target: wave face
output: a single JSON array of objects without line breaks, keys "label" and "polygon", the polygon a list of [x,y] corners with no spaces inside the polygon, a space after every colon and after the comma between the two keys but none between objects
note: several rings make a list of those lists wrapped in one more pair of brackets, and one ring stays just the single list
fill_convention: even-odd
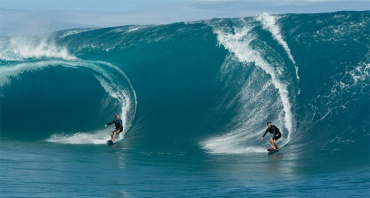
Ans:
[{"label": "wave face", "polygon": [[135,148],[166,149],[201,148],[210,153],[239,153],[264,152],[269,144],[258,140],[265,129],[265,122],[270,121],[281,129],[283,135],[279,145],[303,152],[330,153],[360,149],[361,155],[370,153],[368,147],[370,131],[369,127],[370,43],[368,11],[360,12],[342,12],[322,14],[289,14],[272,16],[268,14],[244,18],[222,19],[154,26],[129,26],[99,29],[84,29],[68,30],[35,37],[2,38],[0,47],[1,135],[3,139],[48,140],[52,142],[72,144],[104,144],[111,129],[101,127],[117,113],[121,114],[124,120],[127,144]]}]

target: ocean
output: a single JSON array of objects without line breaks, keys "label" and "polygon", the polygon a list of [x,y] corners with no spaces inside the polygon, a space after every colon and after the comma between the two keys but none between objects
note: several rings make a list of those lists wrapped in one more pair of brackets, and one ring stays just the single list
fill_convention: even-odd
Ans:
[{"label": "ocean", "polygon": [[[46,34],[0,38],[0,197],[258,197],[370,197],[370,11],[345,11],[332,13],[271,15],[266,13],[251,17],[239,18],[216,18],[208,20],[167,24],[65,30]],[[268,155],[270,134],[260,141],[269,120],[282,131],[282,138],[277,141],[281,151]],[[125,129],[113,146],[105,144],[115,127],[103,125],[113,120],[115,114],[120,114]]]}]

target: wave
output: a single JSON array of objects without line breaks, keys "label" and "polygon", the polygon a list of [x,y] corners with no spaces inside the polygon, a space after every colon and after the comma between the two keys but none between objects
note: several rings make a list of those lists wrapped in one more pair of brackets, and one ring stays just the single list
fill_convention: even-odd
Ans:
[{"label": "wave", "polygon": [[[328,153],[361,148],[368,144],[369,128],[369,56],[368,11],[313,14],[270,15],[265,13],[254,17],[223,19],[161,25],[119,27],[62,31],[30,38],[2,38],[0,52],[0,82],[2,115],[13,115],[12,111],[35,111],[34,108],[25,109],[20,107],[25,103],[32,103],[41,113],[34,112],[27,122],[28,129],[14,127],[14,120],[9,116],[1,116],[2,138],[20,138],[27,133],[22,131],[32,130],[31,136],[52,142],[75,144],[103,144],[109,136],[109,130],[101,127],[118,109],[123,118],[126,132],[131,134],[124,138],[136,148],[187,149],[196,147],[206,152],[233,154],[263,152],[269,146],[267,141],[260,143],[259,138],[264,133],[266,121],[270,121],[281,129],[283,135],[278,145],[287,149],[299,149],[303,152],[321,152]],[[53,114],[52,110],[44,109],[43,104],[53,108],[53,102],[61,97],[56,91],[65,87],[74,91],[76,99],[63,96],[65,104],[76,110],[73,115],[60,118],[65,123],[59,126],[41,126],[33,124],[46,118],[43,114]],[[49,94],[43,97],[36,95],[34,100],[20,101],[15,97],[26,93],[22,78],[33,91],[46,90]],[[72,72],[77,75],[53,87],[42,87],[40,81],[53,85],[55,74],[70,76]],[[84,112],[75,101],[85,100],[90,104],[84,104],[90,118],[80,118],[87,127],[72,122],[79,119]],[[89,98],[79,91],[84,89],[89,90]],[[74,86],[85,82],[81,90]],[[37,83],[29,79],[37,78]]]},{"label": "wave", "polygon": [[[125,128],[125,132],[129,129],[135,116],[136,108],[136,94],[126,75],[117,67],[109,63],[100,61],[89,61],[76,58],[68,54],[65,47],[60,48],[55,47],[54,43],[45,43],[45,39],[38,40],[36,39],[31,42],[27,42],[23,45],[21,42],[16,45],[10,45],[7,50],[2,51],[2,60],[8,62],[0,68],[0,87],[2,91],[7,87],[11,86],[12,81],[20,80],[22,74],[26,73],[30,74],[48,69],[54,67],[70,68],[88,71],[100,84],[107,94],[107,97],[117,100],[115,105],[120,105],[120,111],[115,112],[120,114]],[[78,142],[83,143],[105,143],[108,136],[107,130],[100,130],[102,131],[91,135],[89,132],[79,132],[72,135],[63,135],[56,133],[51,136],[47,141],[61,143],[70,143],[74,144]],[[110,100],[106,99],[105,105],[101,106],[106,108]],[[12,38],[10,38],[10,43],[14,43]],[[7,97],[2,92],[2,97]],[[14,53],[8,53],[9,49]],[[123,139],[123,135],[118,139]]]}]

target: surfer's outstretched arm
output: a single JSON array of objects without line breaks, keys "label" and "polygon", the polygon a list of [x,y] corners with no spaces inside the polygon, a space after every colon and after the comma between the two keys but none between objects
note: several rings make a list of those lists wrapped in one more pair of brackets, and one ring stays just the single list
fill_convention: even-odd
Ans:
[{"label": "surfer's outstretched arm", "polygon": [[267,133],[268,131],[268,129],[264,132],[263,136],[260,138],[261,142]]},{"label": "surfer's outstretched arm", "polygon": [[105,127],[107,127],[107,126],[112,124],[116,121],[113,120],[113,121],[106,124]]}]

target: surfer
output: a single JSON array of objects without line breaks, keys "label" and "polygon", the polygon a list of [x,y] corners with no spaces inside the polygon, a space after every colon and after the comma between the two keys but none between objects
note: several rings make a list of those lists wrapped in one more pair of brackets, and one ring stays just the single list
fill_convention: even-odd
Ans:
[{"label": "surfer", "polygon": [[116,128],[111,134],[111,138],[112,142],[114,142],[116,138],[116,135],[122,132],[123,130],[122,120],[121,120],[119,115],[117,113],[115,116],[115,120],[113,120],[113,121],[106,124],[105,127],[107,127],[109,125],[114,123]]},{"label": "surfer", "polygon": [[278,150],[279,150],[279,148],[276,144],[276,141],[280,138],[281,138],[282,133],[281,135],[281,133],[277,127],[271,124],[271,122],[267,122],[267,127],[268,127],[263,135],[260,139],[262,141],[264,137],[267,133],[268,132],[274,135],[270,139],[270,144],[272,145],[273,149]]}]

